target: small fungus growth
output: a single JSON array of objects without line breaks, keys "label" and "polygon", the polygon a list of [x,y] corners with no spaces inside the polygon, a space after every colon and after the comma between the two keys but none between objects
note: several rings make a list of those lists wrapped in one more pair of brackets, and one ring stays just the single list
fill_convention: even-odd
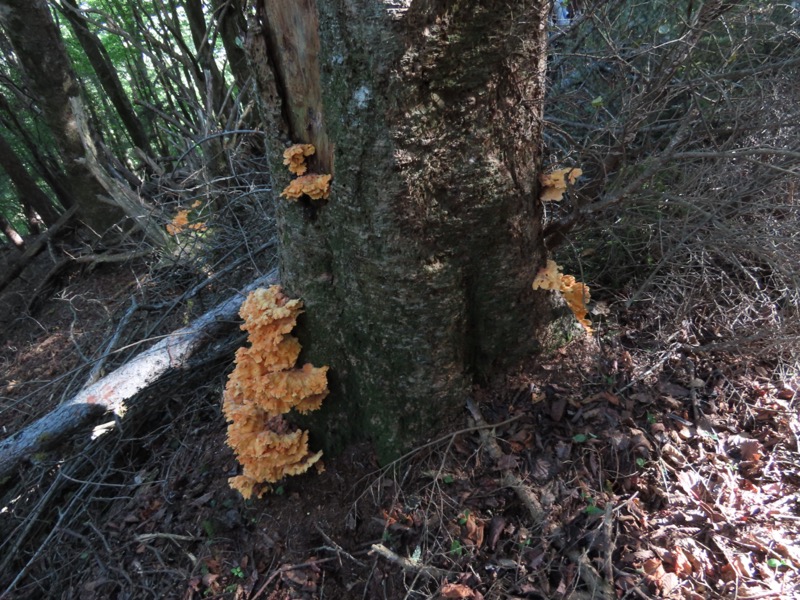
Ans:
[{"label": "small fungus growth", "polygon": [[313,200],[328,199],[330,192],[330,183],[332,176],[328,174],[306,173],[307,169],[305,162],[306,157],[313,155],[316,151],[314,146],[310,144],[296,144],[284,150],[284,164],[288,166],[289,172],[299,176],[290,182],[288,186],[282,191],[281,195],[291,201],[295,201],[305,194]]},{"label": "small fungus growth", "polygon": [[286,149],[283,154],[284,158],[283,164],[288,166],[289,171],[294,174],[299,176],[305,174],[307,167],[305,163],[305,158],[314,154],[316,150],[312,144],[295,144]]},{"label": "small fungus growth", "polygon": [[207,225],[203,222],[189,223],[189,212],[200,207],[202,201],[198,200],[193,203],[189,209],[182,209],[178,211],[171,221],[171,222],[166,225],[167,232],[171,235],[176,235],[183,232],[188,229],[189,230],[201,232],[207,230]]},{"label": "small fungus growth", "polygon": [[318,408],[328,393],[327,380],[327,367],[314,367],[307,363],[301,368],[294,368],[301,349],[299,341],[290,334],[302,309],[302,301],[287,298],[278,285],[266,289],[259,289],[250,293],[239,311],[244,323],[241,327],[248,332],[249,347],[240,348],[236,354],[236,367],[229,377],[223,397],[223,411],[229,423],[227,441],[243,468],[242,475],[228,479],[231,487],[240,491],[245,498],[251,497],[259,484],[276,482],[285,476],[303,473],[321,458],[322,452],[310,453],[308,446],[308,432],[295,429],[281,416],[292,409],[305,413]]},{"label": "small fungus growth", "polygon": [[553,171],[552,172],[540,175],[540,182],[543,187],[540,198],[543,201],[558,201],[562,200],[564,194],[567,189],[568,185],[573,185],[578,178],[582,175],[582,170],[578,168],[566,168]]},{"label": "small fungus growth", "polygon": [[563,275],[561,271],[562,267],[552,260],[548,260],[545,268],[539,270],[532,285],[533,289],[557,290],[562,294],[568,306],[574,314],[581,325],[585,328],[588,333],[592,333],[591,323],[587,317],[588,312],[587,305],[590,299],[590,292],[589,287],[578,281],[571,275]]}]

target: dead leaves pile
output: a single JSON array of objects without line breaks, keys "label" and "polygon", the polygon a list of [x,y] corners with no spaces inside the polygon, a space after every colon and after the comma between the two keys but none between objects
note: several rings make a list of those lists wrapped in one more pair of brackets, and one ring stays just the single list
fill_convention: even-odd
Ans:
[{"label": "dead leaves pile", "polygon": [[[518,597],[646,597],[698,600],[711,597],[788,598],[800,592],[800,536],[795,525],[800,518],[800,468],[798,462],[797,381],[782,388],[759,385],[746,392],[741,382],[720,384],[709,373],[702,376],[619,392],[604,384],[590,392],[582,384],[528,383],[507,406],[509,414],[495,418],[519,417],[494,432],[503,454],[490,459],[476,435],[462,435],[452,440],[450,460],[426,471],[426,493],[412,503],[399,492],[384,514],[385,542],[399,555],[411,558],[421,569],[449,570],[450,576],[438,579],[438,597],[472,599]],[[539,523],[498,474],[510,471],[524,482],[543,510]],[[484,415],[503,408],[483,403]],[[746,398],[734,403],[736,393]]]}]

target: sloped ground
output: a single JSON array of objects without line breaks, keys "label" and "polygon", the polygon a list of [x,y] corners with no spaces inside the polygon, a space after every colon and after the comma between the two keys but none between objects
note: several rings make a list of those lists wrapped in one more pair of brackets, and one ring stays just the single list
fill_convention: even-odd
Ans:
[{"label": "sloped ground", "polygon": [[[712,354],[692,355],[678,347],[643,350],[645,318],[612,303],[595,339],[575,341],[548,360],[524,366],[491,389],[477,390],[463,414],[463,428],[431,441],[395,464],[379,469],[366,445],[326,462],[325,471],[291,479],[261,500],[245,502],[226,485],[238,466],[226,445],[220,403],[230,357],[173,376],[143,401],[156,409],[136,410],[91,443],[77,435],[65,452],[39,456],[24,471],[22,481],[4,482],[0,514],[0,596],[11,598],[653,598],[800,598],[800,476],[797,372],[779,375],[769,358]],[[143,284],[146,268],[135,266],[74,277],[30,318],[18,322],[3,349],[4,377],[0,411],[5,435],[48,410],[67,388],[69,368],[83,360],[76,349],[99,348],[128,305],[128,291]],[[158,321],[161,332],[177,327],[229,290],[222,285],[164,320],[151,315],[128,327],[136,338]],[[179,291],[157,288],[165,299]],[[102,305],[106,321],[89,307]]]}]

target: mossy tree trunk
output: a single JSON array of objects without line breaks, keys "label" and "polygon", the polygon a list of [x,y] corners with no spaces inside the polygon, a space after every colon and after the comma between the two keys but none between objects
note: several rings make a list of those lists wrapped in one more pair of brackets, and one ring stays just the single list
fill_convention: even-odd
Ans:
[{"label": "mossy tree trunk", "polygon": [[[260,0],[256,23],[249,28],[248,49],[257,76],[271,151],[280,240],[281,280],[290,295],[304,299],[306,310],[299,332],[307,362],[330,365],[331,394],[318,414],[304,421],[323,448],[334,451],[353,439],[372,438],[383,461],[392,458],[457,414],[474,385],[485,383],[515,361],[536,351],[553,315],[549,295],[530,289],[535,273],[545,262],[538,191],[545,56],[547,1],[478,0],[379,2],[368,0]],[[276,196],[292,177],[281,163],[281,151],[291,143],[314,143],[318,153],[310,159],[310,171],[334,175],[329,200],[289,202]]]}]

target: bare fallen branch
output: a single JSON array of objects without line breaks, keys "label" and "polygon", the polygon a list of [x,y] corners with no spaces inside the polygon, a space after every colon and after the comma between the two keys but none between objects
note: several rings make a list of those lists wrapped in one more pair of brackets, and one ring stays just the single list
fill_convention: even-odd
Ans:
[{"label": "bare fallen branch", "polygon": [[277,283],[277,271],[273,271],[257,279],[240,292],[200,317],[191,325],[174,332],[94,384],[84,389],[71,399],[19,432],[0,442],[0,480],[12,474],[15,468],[27,457],[52,446],[60,439],[109,412],[122,417],[128,407],[129,402],[137,394],[159,380],[167,372],[185,366],[188,359],[212,337],[222,329],[230,326],[228,322],[234,319],[246,294],[257,287]]},{"label": "bare fallen branch", "polygon": [[370,554],[374,553],[399,566],[404,570],[425,575],[432,579],[439,581],[447,577],[450,573],[442,569],[421,563],[397,554],[381,544],[372,544]]}]

